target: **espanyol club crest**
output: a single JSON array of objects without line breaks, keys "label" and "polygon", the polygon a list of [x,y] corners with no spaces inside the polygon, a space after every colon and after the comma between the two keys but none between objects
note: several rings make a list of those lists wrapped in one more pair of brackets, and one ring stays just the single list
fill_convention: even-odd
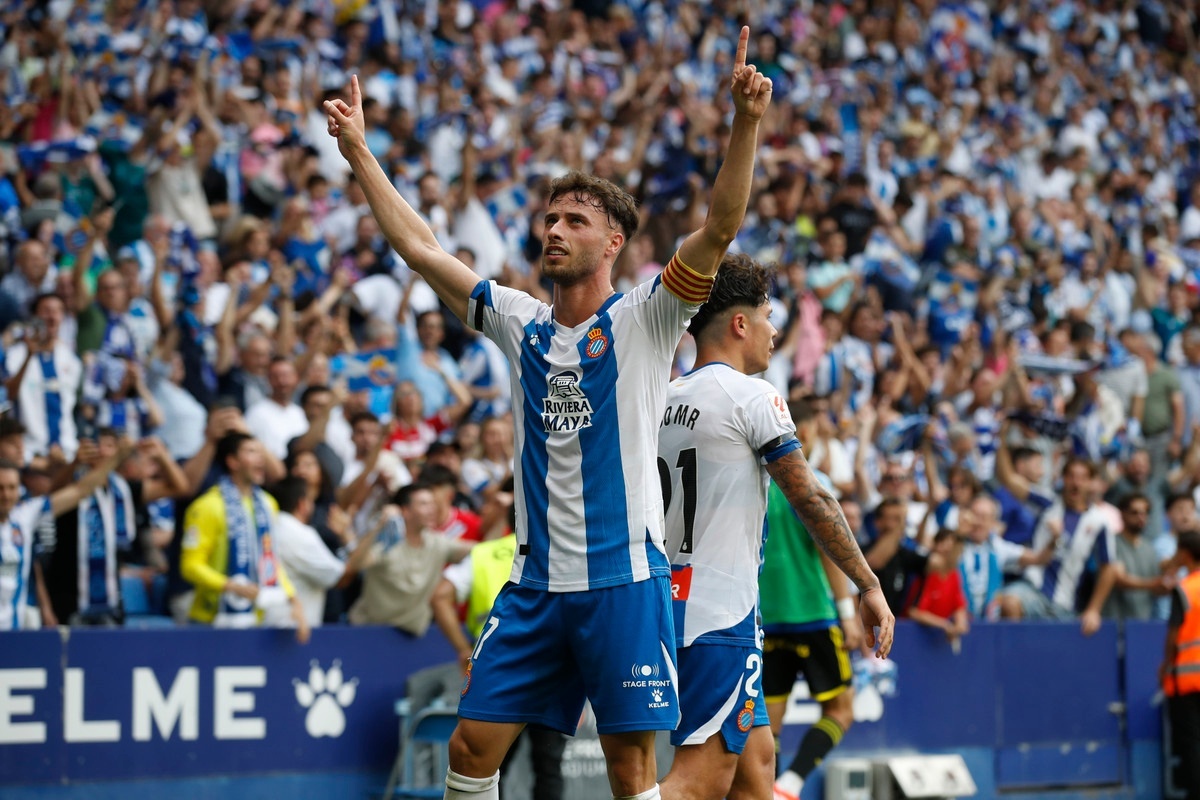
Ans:
[{"label": "espanyol club crest", "polygon": [[594,359],[603,355],[606,351],[608,347],[608,340],[599,328],[591,328],[587,334],[588,342],[585,348],[586,355],[590,358]]},{"label": "espanyol club crest", "polygon": [[754,719],[754,702],[751,700],[747,700],[744,707],[739,712],[737,718],[737,726],[740,731],[745,732],[752,727]]},{"label": "espanyol club crest", "polygon": [[395,375],[393,371],[393,365],[390,359],[384,354],[379,353],[372,356],[367,363],[367,374],[370,381],[373,385],[380,386],[385,386],[395,381]]}]

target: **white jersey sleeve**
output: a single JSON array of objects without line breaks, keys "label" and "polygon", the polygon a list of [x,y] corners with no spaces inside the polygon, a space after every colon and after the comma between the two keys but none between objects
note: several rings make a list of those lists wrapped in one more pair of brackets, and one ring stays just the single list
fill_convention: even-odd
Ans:
[{"label": "white jersey sleeve", "polygon": [[708,364],[671,383],[659,433],[659,466],[666,509],[667,548],[673,564],[673,594],[678,647],[704,642],[757,644],[757,581],[761,564],[768,481],[763,465],[773,458],[798,448],[794,427],[785,403],[770,383],[743,375],[725,364]]}]

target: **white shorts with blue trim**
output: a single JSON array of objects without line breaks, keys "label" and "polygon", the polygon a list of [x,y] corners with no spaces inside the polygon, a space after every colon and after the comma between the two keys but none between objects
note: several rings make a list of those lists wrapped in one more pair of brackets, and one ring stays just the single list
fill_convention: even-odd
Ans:
[{"label": "white shorts with blue trim", "polygon": [[681,648],[678,652],[682,717],[679,727],[671,734],[671,745],[677,746],[702,744],[715,734],[720,733],[729,752],[739,754],[744,750],[751,728],[769,724],[765,700],[762,694],[762,657],[759,647],[749,645],[702,644]]}]

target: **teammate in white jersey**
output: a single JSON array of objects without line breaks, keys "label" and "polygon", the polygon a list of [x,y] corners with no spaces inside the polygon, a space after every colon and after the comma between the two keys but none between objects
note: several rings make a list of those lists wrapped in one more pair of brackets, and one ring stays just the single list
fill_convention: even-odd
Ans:
[{"label": "teammate in white jersey", "polygon": [[358,78],[351,78],[351,102],[327,101],[329,129],[354,171],[388,242],[460,318],[496,342],[510,361],[516,443],[515,481],[518,545],[511,581],[501,592],[473,652],[462,691],[458,727],[452,739],[445,798],[498,798],[498,769],[507,750],[527,722],[573,734],[586,697],[593,704],[614,797],[647,800],[658,797],[653,731],[674,728],[678,717],[667,561],[662,534],[662,499],[657,489],[655,441],[674,351],[689,319],[708,295],[713,276],[742,221],[750,191],[759,121],[770,103],[771,81],[745,63],[749,29],[741,28],[730,86],[734,110],[727,155],[714,183],[705,224],[686,238],[661,275],[621,297],[612,289],[611,268],[624,245],[636,232],[639,217],[632,197],[606,181],[573,172],[552,183],[543,236],[542,273],[556,283],[552,308],[520,292],[485,281],[441,248],[430,229],[398,193],[365,144]]},{"label": "teammate in white jersey", "polygon": [[0,459],[0,631],[38,627],[38,621],[48,626],[57,624],[37,559],[47,555],[54,542],[36,541],[36,535],[45,518],[60,516],[75,508],[107,480],[109,474],[131,451],[127,444],[117,456],[99,464],[75,482],[47,496],[34,497],[21,500],[21,466],[15,462]]},{"label": "teammate in white jersey", "polygon": [[663,798],[771,798],[775,748],[761,691],[762,643],[757,601],[769,478],[774,478],[805,525],[831,558],[859,587],[867,639],[882,658],[890,651],[894,621],[876,578],[866,562],[835,499],[819,482],[803,457],[787,404],[768,381],[749,376],[767,369],[775,330],[769,321],[768,273],[745,255],[727,255],[708,300],[688,326],[697,343],[695,369],[670,383],[659,434],[659,466],[666,509],[667,543],[673,566],[672,584],[682,720],[671,741],[677,748],[672,768],[661,786]]}]

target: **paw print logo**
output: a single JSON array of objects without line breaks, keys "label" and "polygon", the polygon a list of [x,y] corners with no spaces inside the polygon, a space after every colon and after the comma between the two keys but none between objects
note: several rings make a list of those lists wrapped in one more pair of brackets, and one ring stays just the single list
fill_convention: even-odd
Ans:
[{"label": "paw print logo", "polygon": [[663,694],[661,690],[657,689],[652,690],[653,701],[656,703],[661,703],[663,698]]},{"label": "paw print logo", "polygon": [[305,727],[309,735],[314,738],[326,736],[333,738],[341,737],[346,724],[344,709],[353,703],[356,696],[358,679],[347,681],[343,674],[340,661],[335,660],[327,671],[322,670],[319,663],[315,660],[311,662],[307,681],[293,679],[296,700],[302,708],[308,709],[305,719]]}]

